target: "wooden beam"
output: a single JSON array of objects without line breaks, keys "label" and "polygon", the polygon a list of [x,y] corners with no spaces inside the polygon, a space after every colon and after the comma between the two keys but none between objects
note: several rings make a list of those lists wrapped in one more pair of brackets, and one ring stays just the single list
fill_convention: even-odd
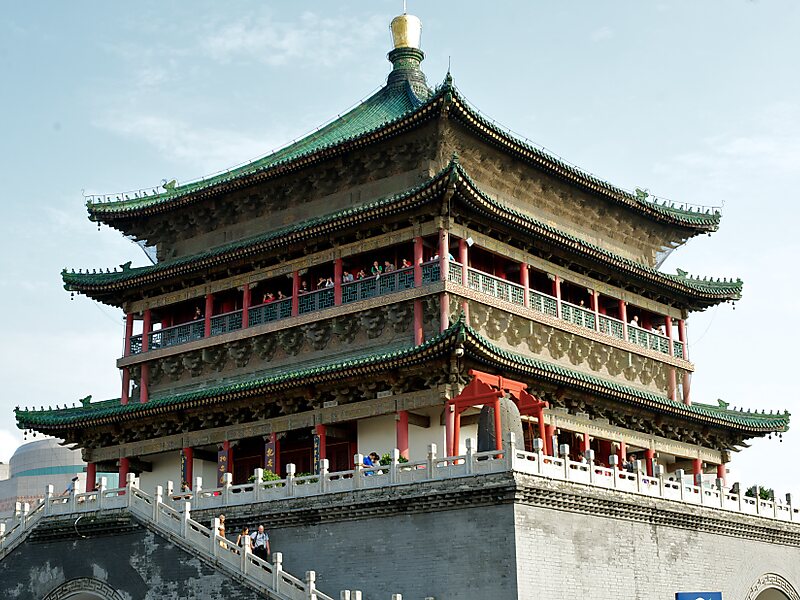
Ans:
[{"label": "wooden beam", "polygon": [[430,416],[418,414],[419,413],[408,412],[408,418],[409,424],[417,427],[424,428],[430,428],[431,424],[431,420]]}]

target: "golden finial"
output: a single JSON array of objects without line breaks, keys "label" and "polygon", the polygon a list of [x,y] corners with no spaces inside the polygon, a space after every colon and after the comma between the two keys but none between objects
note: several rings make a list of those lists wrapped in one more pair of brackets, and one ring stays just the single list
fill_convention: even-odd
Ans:
[{"label": "golden finial", "polygon": [[409,48],[420,49],[421,33],[422,28],[420,19],[416,16],[407,14],[407,8],[405,0],[403,1],[403,14],[394,18],[391,23],[391,28],[394,46],[395,49],[400,48]]}]

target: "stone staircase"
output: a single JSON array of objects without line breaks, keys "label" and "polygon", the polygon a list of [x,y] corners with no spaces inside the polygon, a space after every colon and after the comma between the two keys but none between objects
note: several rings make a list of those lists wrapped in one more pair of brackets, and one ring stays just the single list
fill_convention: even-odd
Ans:
[{"label": "stone staircase", "polygon": [[[18,506],[17,516],[9,530],[0,524],[0,561],[27,539],[30,533],[49,520],[71,516],[79,517],[104,512],[127,513],[144,526],[232,577],[243,582],[263,597],[273,600],[335,600],[316,588],[316,575],[314,571],[307,571],[303,581],[282,569],[282,553],[274,553],[272,564],[252,554],[248,537],[244,547],[235,546],[231,541],[217,534],[218,520],[211,529],[192,519],[190,502],[185,502],[181,510],[165,504],[161,485],[151,495],[138,488],[138,479],[131,473],[124,488],[106,489],[103,479],[97,491],[67,496],[53,496],[53,486],[48,486],[45,498],[31,510],[28,504]],[[343,590],[339,599],[361,600],[361,591]],[[391,600],[402,600],[401,595],[393,594]]]}]

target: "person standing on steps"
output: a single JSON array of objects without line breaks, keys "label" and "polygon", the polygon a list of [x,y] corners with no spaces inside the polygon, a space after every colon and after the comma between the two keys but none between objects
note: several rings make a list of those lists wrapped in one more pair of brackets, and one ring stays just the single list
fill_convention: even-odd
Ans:
[{"label": "person standing on steps", "polygon": [[269,561],[270,547],[269,537],[263,525],[259,525],[257,531],[250,535],[252,543],[253,554],[265,561]]}]

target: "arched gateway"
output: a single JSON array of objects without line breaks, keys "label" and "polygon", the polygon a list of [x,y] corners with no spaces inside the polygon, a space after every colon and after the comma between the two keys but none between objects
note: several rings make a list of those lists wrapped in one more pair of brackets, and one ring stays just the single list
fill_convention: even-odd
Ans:
[{"label": "arched gateway", "polygon": [[123,598],[118,592],[102,581],[97,579],[84,577],[69,580],[50,592],[43,600],[123,600]]},{"label": "arched gateway", "polygon": [[751,588],[745,600],[800,600],[800,595],[790,583],[783,576],[773,573],[767,573],[758,579]]}]

